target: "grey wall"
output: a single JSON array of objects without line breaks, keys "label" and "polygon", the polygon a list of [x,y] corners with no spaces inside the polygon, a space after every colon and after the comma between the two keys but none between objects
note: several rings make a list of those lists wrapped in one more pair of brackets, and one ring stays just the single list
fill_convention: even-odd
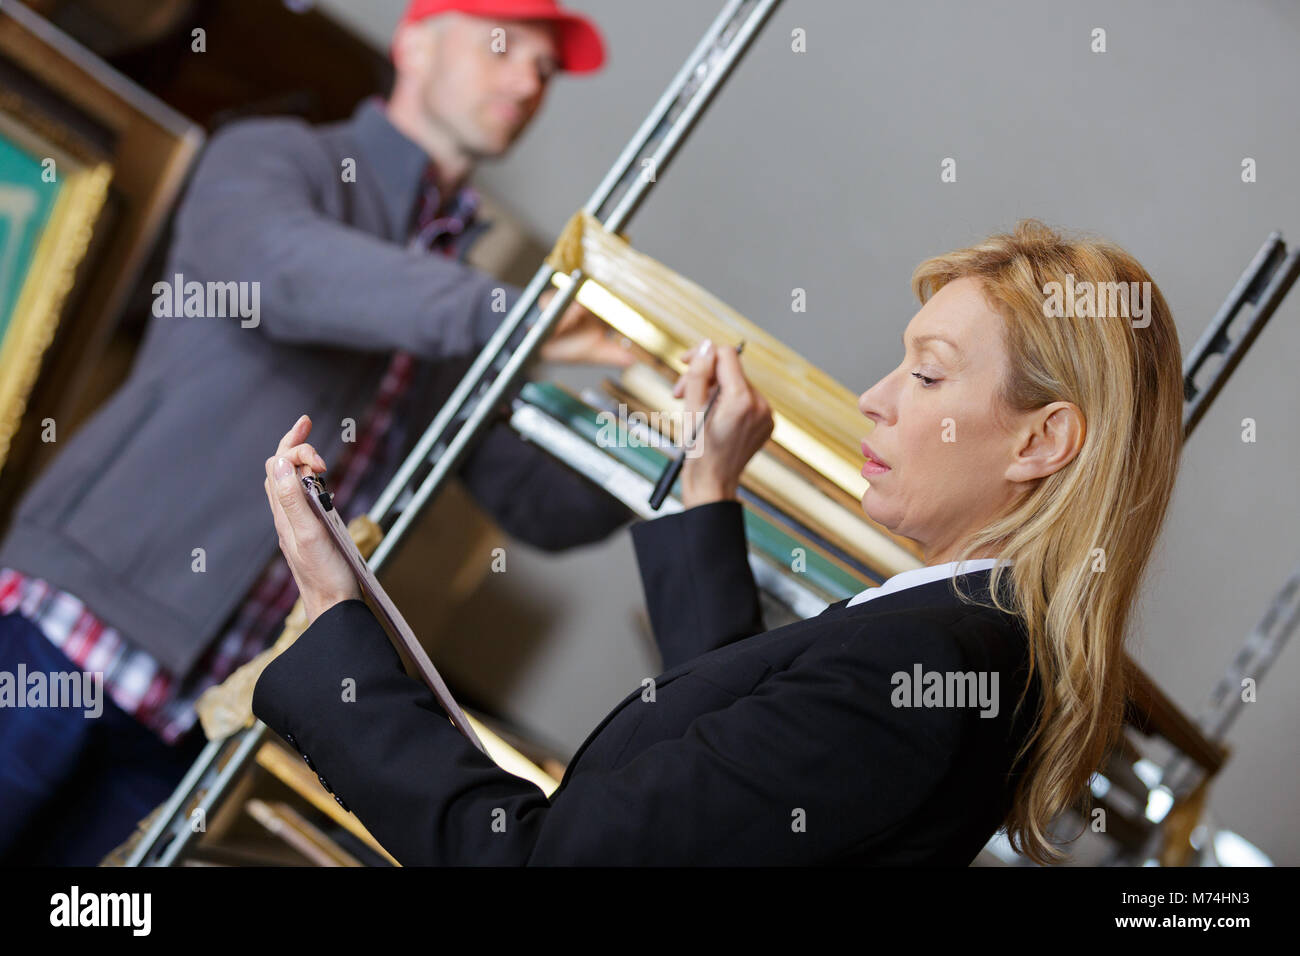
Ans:
[{"label": "grey wall", "polygon": [[[900,360],[899,333],[916,310],[907,282],[915,263],[1029,216],[1106,235],[1128,248],[1147,266],[1175,310],[1185,355],[1269,230],[1280,228],[1292,244],[1300,242],[1298,83],[1299,6],[1282,0],[1231,2],[840,2],[787,0],[629,228],[634,245],[699,282],[857,391],[872,384]],[[1133,636],[1134,655],[1180,705],[1197,712],[1214,681],[1300,556],[1296,496],[1300,433],[1300,294],[1297,290],[1274,319],[1189,443],[1170,519],[1157,553]],[[510,609],[501,635],[468,618],[450,656],[476,650],[493,663],[477,686],[507,696],[509,710],[571,752],[608,707],[655,670],[654,653],[632,629],[640,602],[634,563],[627,537],[554,561],[515,548],[509,573],[491,582],[482,610]],[[586,199],[722,2],[574,3],[601,22],[612,54],[602,74],[559,79],[539,121],[507,159],[482,169],[478,180],[548,241]],[[1216,816],[1283,864],[1300,864],[1298,755],[1300,647],[1290,647],[1230,733],[1234,754],[1211,799]],[[383,44],[403,4],[398,0],[332,0],[327,6]],[[790,289],[807,289],[809,314],[790,314]],[[1248,155],[1258,162],[1258,182],[1242,184],[1239,162]],[[797,26],[807,30],[807,53],[790,52],[790,34]],[[1090,53],[1090,31],[1106,28],[1108,53]],[[939,163],[956,158],[957,183],[939,182]],[[1242,443],[1241,422],[1257,421],[1258,441]],[[540,635],[528,620],[550,621]]]}]

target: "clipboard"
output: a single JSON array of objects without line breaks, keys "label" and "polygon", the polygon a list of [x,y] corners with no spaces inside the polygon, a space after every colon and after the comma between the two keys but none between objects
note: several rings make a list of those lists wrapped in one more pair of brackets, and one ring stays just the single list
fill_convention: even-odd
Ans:
[{"label": "clipboard", "polygon": [[331,496],[318,476],[311,474],[299,477],[312,508],[328,530],[336,547],[350,566],[370,607],[383,626],[405,666],[416,671],[431,690],[453,725],[486,756],[486,749],[474,730],[467,716],[456,702],[424,649],[389,597],[384,591],[357,547],[333,503]]}]

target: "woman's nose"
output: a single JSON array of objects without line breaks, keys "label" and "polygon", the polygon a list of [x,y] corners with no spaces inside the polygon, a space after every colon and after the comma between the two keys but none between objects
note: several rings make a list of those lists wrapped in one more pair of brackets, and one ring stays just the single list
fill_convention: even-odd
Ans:
[{"label": "woman's nose", "polygon": [[859,396],[857,405],[862,414],[878,424],[881,417],[879,397],[884,380],[882,379]]}]

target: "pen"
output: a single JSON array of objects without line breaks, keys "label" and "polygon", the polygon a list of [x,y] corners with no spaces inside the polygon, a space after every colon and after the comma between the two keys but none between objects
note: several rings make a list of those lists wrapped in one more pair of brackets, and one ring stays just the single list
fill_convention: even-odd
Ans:
[{"label": "pen", "polygon": [[[718,396],[719,388],[715,383],[701,415],[699,427],[691,437],[688,443],[683,445],[681,453],[666,466],[655,486],[649,501],[650,508],[657,511],[661,506],[679,477],[687,454],[694,445],[704,428],[712,408]],[[742,353],[745,343],[744,339],[734,347],[738,356]]]}]

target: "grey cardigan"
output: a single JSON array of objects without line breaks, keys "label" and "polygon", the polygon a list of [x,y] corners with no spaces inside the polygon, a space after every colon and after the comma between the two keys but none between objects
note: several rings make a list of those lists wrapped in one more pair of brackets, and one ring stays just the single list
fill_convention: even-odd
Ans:
[{"label": "grey cardigan", "polygon": [[[178,210],[164,279],[180,272],[186,282],[260,282],[259,321],[230,317],[152,317],[128,380],[83,425],[26,491],[0,550],[0,562],[81,597],[91,610],[178,675],[189,671],[277,550],[276,536],[262,485],[264,461],[299,414],[311,414],[313,443],[331,465],[341,456],[343,418],[361,422],[394,349],[406,349],[420,358],[411,387],[405,454],[504,314],[492,304],[513,305],[520,292],[455,259],[404,248],[426,155],[389,122],[377,100],[368,100],[345,122],[317,127],[286,117],[233,123],[213,135]],[[548,550],[598,540],[629,518],[624,508],[497,424],[460,469],[467,488],[509,534]],[[194,570],[196,548],[204,549],[205,571]],[[476,231],[460,236],[461,260]],[[355,181],[342,173],[355,161]]]}]

